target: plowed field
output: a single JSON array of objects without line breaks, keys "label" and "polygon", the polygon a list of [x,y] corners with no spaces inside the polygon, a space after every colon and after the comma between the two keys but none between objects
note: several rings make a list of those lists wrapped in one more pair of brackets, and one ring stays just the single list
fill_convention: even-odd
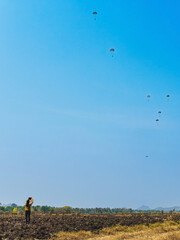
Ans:
[{"label": "plowed field", "polygon": [[156,215],[148,214],[143,214],[121,215],[50,215],[46,214],[34,215],[32,213],[31,219],[31,223],[28,225],[25,224],[24,216],[0,216],[0,239],[8,239],[12,240],[19,239],[48,239],[56,233],[61,231],[68,232],[78,231],[82,230],[87,231],[97,232],[106,227],[114,226],[118,224],[122,225],[131,226],[141,224],[145,224],[147,225],[151,223],[162,222],[170,219],[175,220],[180,220],[180,215],[176,214],[174,216],[155,214]]}]

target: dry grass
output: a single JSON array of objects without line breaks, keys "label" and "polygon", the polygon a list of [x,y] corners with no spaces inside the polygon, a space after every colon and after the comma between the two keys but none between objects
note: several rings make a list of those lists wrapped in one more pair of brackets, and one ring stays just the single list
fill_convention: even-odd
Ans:
[{"label": "dry grass", "polygon": [[143,225],[139,225],[131,227],[122,226],[118,226],[110,228],[103,229],[99,234],[95,234],[90,232],[84,232],[84,231],[69,233],[60,232],[57,236],[57,237],[52,239],[61,240],[114,240],[143,240],[147,239],[152,240],[180,240],[180,224],[170,221],[169,222],[152,224],[148,226]]},{"label": "dry grass", "polygon": [[94,235],[94,237],[96,236],[92,233],[90,232],[80,231],[78,232],[73,232],[69,233],[63,232],[58,233],[55,238],[53,236],[53,240],[55,239],[58,240],[84,240],[92,238]]}]

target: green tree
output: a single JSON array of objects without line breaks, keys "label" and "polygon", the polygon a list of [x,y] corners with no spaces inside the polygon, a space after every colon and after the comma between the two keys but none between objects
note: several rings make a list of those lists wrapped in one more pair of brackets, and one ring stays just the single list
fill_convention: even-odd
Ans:
[{"label": "green tree", "polygon": [[74,212],[72,207],[67,206],[63,206],[65,207],[62,207],[63,212],[67,214],[73,213]]}]

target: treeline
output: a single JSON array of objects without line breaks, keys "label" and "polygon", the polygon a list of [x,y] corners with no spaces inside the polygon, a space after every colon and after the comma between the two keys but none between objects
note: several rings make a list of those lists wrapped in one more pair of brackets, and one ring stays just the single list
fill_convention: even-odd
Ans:
[{"label": "treeline", "polygon": [[[32,212],[42,213],[61,214],[70,214],[74,213],[91,214],[122,214],[139,213],[143,212],[154,213],[159,213],[160,211],[153,210],[149,211],[143,211],[130,209],[120,208],[77,208],[73,208],[68,206],[60,207],[41,206],[32,206]],[[6,212],[19,213],[23,213],[24,211],[24,206],[18,206],[15,204],[14,204],[10,206],[0,206],[0,211],[1,213]]]}]

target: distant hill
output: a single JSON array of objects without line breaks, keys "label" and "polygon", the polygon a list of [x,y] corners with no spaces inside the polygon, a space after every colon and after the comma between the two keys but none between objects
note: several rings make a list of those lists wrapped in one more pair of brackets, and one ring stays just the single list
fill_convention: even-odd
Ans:
[{"label": "distant hill", "polygon": [[17,207],[18,205],[14,203],[10,203],[8,204],[1,204],[1,206],[8,207],[8,206],[13,207]]},{"label": "distant hill", "polygon": [[150,207],[143,205],[142,206],[137,209],[137,210],[144,211],[150,211],[152,209]]},{"label": "distant hill", "polygon": [[166,212],[168,212],[174,209],[176,210],[174,211],[180,211],[180,207],[179,206],[175,206],[173,207],[160,207],[154,209],[158,211],[162,211],[162,210]]},{"label": "distant hill", "polygon": [[160,211],[164,210],[162,211],[167,212],[174,210],[172,209],[175,209],[175,211],[180,211],[180,206],[166,207],[161,207],[153,208],[155,209],[148,207],[150,206],[143,205],[142,206],[137,209],[137,210],[142,211],[148,211],[153,210]]}]

